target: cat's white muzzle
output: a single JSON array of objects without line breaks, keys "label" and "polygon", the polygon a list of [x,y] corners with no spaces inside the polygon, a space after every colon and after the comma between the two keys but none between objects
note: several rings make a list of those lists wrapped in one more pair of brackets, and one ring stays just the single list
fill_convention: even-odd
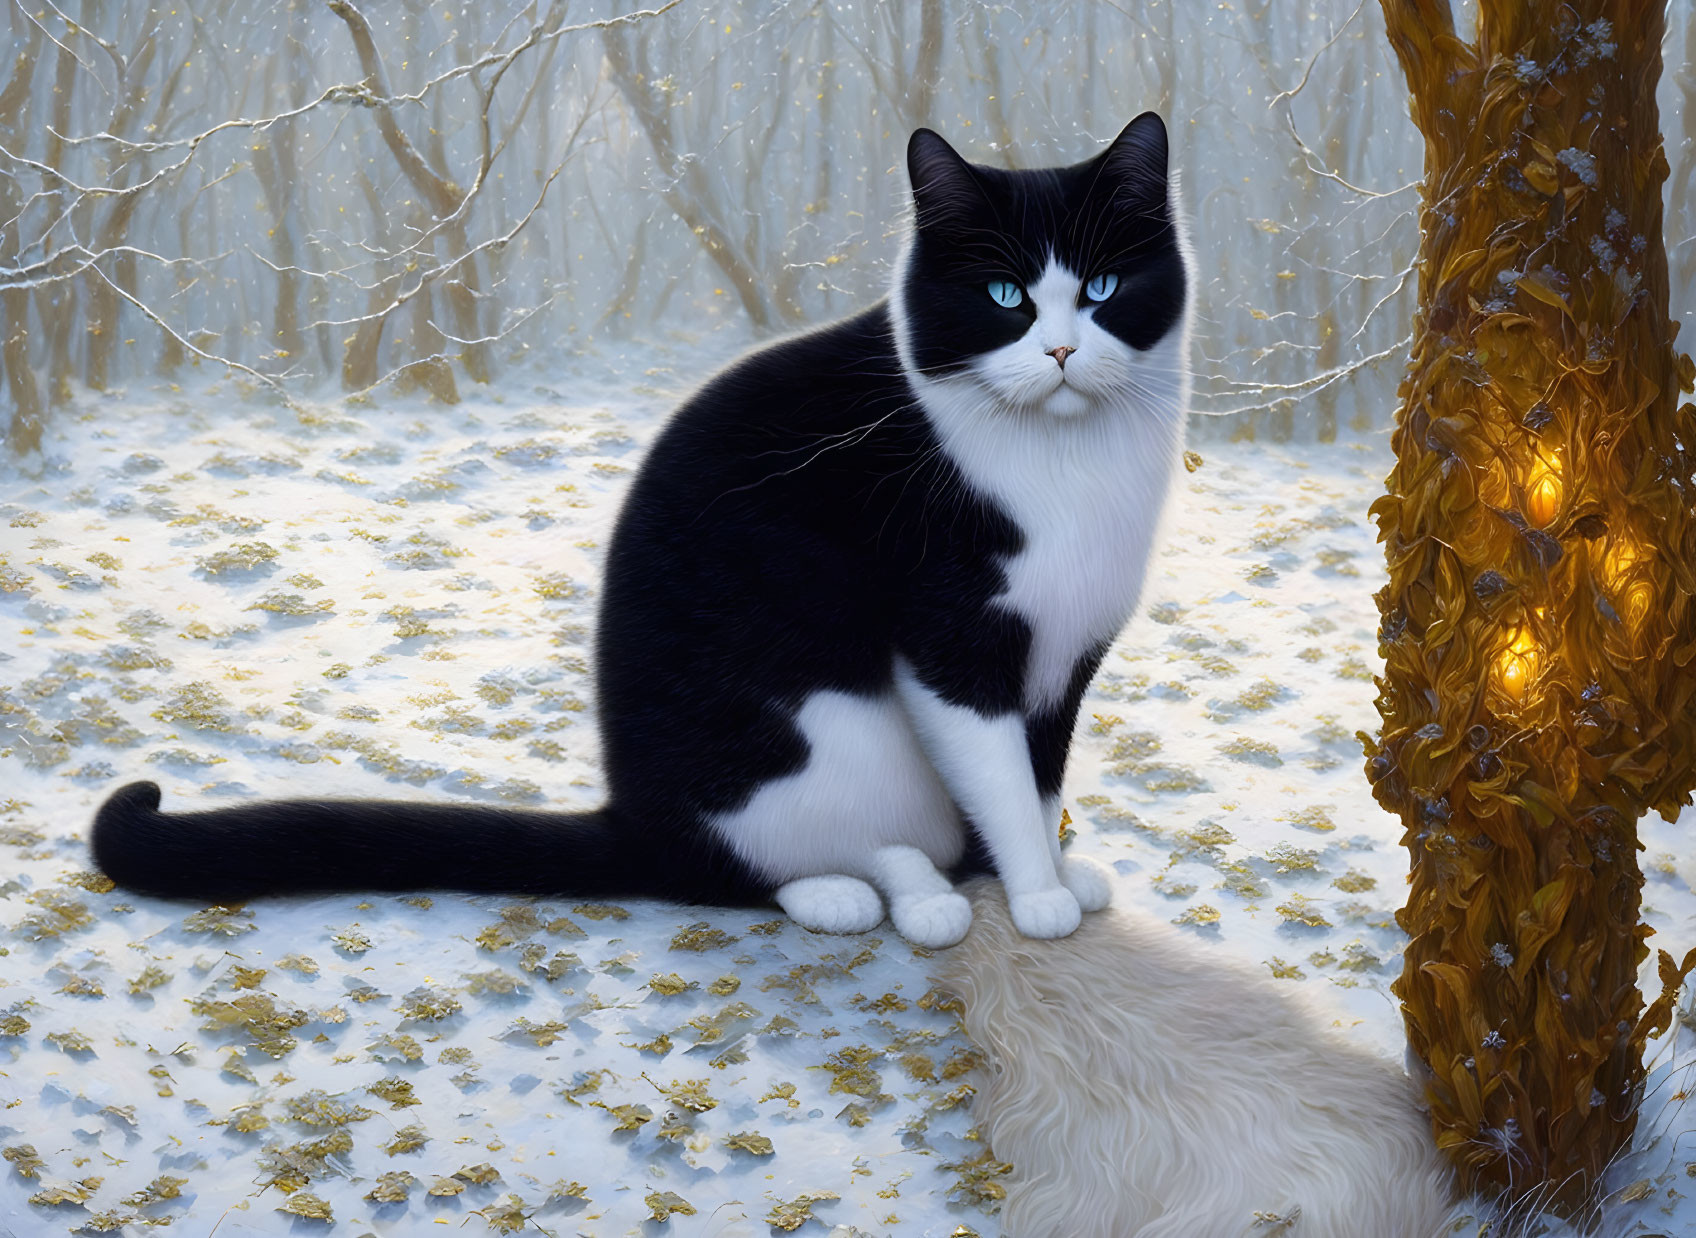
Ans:
[{"label": "cat's white muzzle", "polygon": [[1097,402],[1075,384],[1061,380],[1042,403],[1041,411],[1051,416],[1062,417],[1080,416],[1093,410]]},{"label": "cat's white muzzle", "polygon": [[[1026,288],[1036,314],[1024,336],[977,358],[971,372],[1005,408],[1063,418],[1083,416],[1107,405],[1120,405],[1134,384],[1135,350],[1095,322],[1093,305],[1079,302],[1084,289],[1082,277],[1052,259],[1040,278]],[[1063,349],[1064,365],[1055,354]]]}]

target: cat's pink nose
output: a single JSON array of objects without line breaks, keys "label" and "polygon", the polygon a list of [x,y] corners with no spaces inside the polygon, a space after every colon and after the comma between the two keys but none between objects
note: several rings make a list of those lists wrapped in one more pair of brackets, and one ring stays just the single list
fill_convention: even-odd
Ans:
[{"label": "cat's pink nose", "polygon": [[1076,347],[1068,346],[1059,346],[1046,351],[1046,355],[1053,356],[1063,371],[1067,357],[1077,351]]}]

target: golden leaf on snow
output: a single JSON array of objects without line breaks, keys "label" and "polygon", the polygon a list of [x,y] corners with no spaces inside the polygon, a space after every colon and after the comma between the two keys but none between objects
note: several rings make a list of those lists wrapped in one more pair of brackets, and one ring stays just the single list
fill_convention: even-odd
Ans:
[{"label": "golden leaf on snow", "polygon": [[482,996],[486,994],[510,995],[527,991],[528,986],[519,978],[497,968],[466,974],[466,989],[472,996]]},{"label": "golden leaf on snow", "polygon": [[423,1056],[422,1048],[413,1036],[403,1033],[388,1033],[375,1040],[368,1050],[374,1058],[382,1059],[394,1054],[407,1061],[420,1061]]},{"label": "golden leaf on snow", "polygon": [[366,1199],[381,1203],[394,1203],[403,1202],[408,1199],[411,1187],[418,1181],[408,1170],[386,1172],[380,1175],[376,1185],[365,1195]]},{"label": "golden leaf on snow", "polygon": [[921,1083],[933,1083],[937,1081],[935,1063],[929,1055],[918,1052],[909,1052],[899,1059],[900,1064],[911,1080]]},{"label": "golden leaf on snow", "polygon": [[156,964],[148,964],[139,974],[128,982],[128,989],[131,995],[139,996],[171,980],[171,975]]},{"label": "golden leaf on snow", "polygon": [[266,968],[251,968],[235,964],[231,969],[228,978],[230,984],[233,989],[242,990],[257,989],[264,978],[268,973]]},{"label": "golden leaf on snow", "polygon": [[533,1023],[526,1017],[520,1016],[506,1032],[500,1034],[500,1039],[506,1040],[521,1036],[529,1038],[537,1047],[545,1048],[550,1046],[558,1040],[560,1034],[568,1029],[569,1023],[553,1020],[541,1023]]},{"label": "golden leaf on snow", "polygon": [[697,1209],[685,1199],[673,1191],[649,1193],[644,1200],[653,1219],[660,1222],[667,1222],[673,1214],[689,1216],[697,1214]]},{"label": "golden leaf on snow", "polygon": [[724,1146],[733,1150],[743,1151],[755,1156],[771,1156],[774,1152],[774,1146],[769,1138],[757,1132],[745,1131],[726,1137],[723,1142]]},{"label": "golden leaf on snow", "polygon": [[42,909],[27,915],[14,926],[14,931],[31,941],[37,941],[93,925],[94,918],[87,905],[51,889],[38,889],[26,895],[25,902]]},{"label": "golden leaf on snow", "polygon": [[381,1145],[384,1151],[391,1156],[412,1152],[422,1148],[429,1141],[430,1137],[423,1127],[417,1124],[411,1124],[398,1130],[388,1143]]},{"label": "golden leaf on snow", "polygon": [[103,1181],[101,1177],[88,1177],[77,1182],[49,1184],[41,1191],[31,1196],[29,1203],[42,1206],[80,1205],[91,1199]]},{"label": "golden leaf on snow", "polygon": [[673,1114],[668,1119],[655,1133],[657,1138],[678,1143],[682,1143],[696,1134],[695,1128],[686,1121]]},{"label": "golden leaf on snow", "polygon": [[528,1227],[530,1214],[526,1212],[524,1202],[521,1197],[515,1194],[507,1194],[501,1202],[479,1211],[490,1229],[498,1233],[519,1233]]},{"label": "golden leaf on snow", "polygon": [[958,1048],[951,1052],[944,1064],[941,1073],[943,1079],[952,1080],[983,1066],[985,1061],[982,1051],[975,1048]]},{"label": "golden leaf on snow", "polygon": [[828,1092],[868,1097],[877,1095],[881,1090],[881,1077],[868,1066],[882,1058],[882,1052],[863,1045],[847,1047],[830,1055],[820,1069],[828,1070],[833,1076]]},{"label": "golden leaf on snow", "polygon": [[331,934],[331,941],[337,949],[349,954],[361,954],[372,948],[373,944],[371,939],[355,925]]},{"label": "golden leaf on snow", "polygon": [[28,1179],[38,1177],[41,1169],[45,1167],[45,1163],[37,1154],[35,1147],[29,1144],[19,1144],[0,1149],[0,1157],[11,1163],[19,1176]]},{"label": "golden leaf on snow", "polygon": [[790,1201],[777,1203],[764,1219],[774,1228],[786,1231],[794,1231],[813,1219],[812,1207],[813,1203],[839,1199],[839,1194],[829,1191],[813,1191],[802,1193]]},{"label": "golden leaf on snow", "polygon": [[1286,923],[1298,924],[1310,927],[1330,927],[1330,923],[1318,909],[1303,895],[1296,893],[1291,895],[1287,901],[1278,905],[1275,909]]},{"label": "golden leaf on snow", "polygon": [[130,1207],[141,1207],[154,1202],[179,1198],[183,1186],[187,1185],[187,1179],[168,1175],[159,1175],[144,1188],[124,1198],[122,1202]]},{"label": "golden leaf on snow", "polygon": [[962,1083],[949,1091],[938,1096],[932,1103],[932,1110],[943,1111],[954,1108],[967,1100],[975,1094],[977,1089],[969,1083]]},{"label": "golden leaf on snow", "polygon": [[366,1091],[390,1103],[393,1110],[420,1104],[420,1100],[415,1095],[412,1083],[397,1076],[388,1076],[367,1086]]},{"label": "golden leaf on snow", "polygon": [[1173,918],[1172,923],[1178,925],[1191,925],[1204,926],[1216,923],[1221,917],[1221,912],[1211,905],[1203,903],[1186,908],[1179,916]]},{"label": "golden leaf on snow", "polygon": [[616,1131],[638,1131],[642,1125],[653,1118],[653,1111],[647,1105],[631,1104],[611,1106],[596,1101],[596,1107],[604,1109],[617,1119]]},{"label": "golden leaf on snow", "polygon": [[53,1044],[66,1054],[90,1053],[94,1045],[90,1037],[73,1028],[65,1031],[50,1032],[43,1039]]},{"label": "golden leaf on snow", "polygon": [[108,893],[117,888],[115,882],[103,873],[86,870],[67,874],[62,880],[66,883],[96,893]]},{"label": "golden leaf on snow", "polygon": [[297,1191],[274,1210],[305,1218],[333,1222],[333,1214],[329,1203],[316,1195],[303,1191]]},{"label": "golden leaf on snow", "polygon": [[428,986],[421,986],[401,998],[399,1009],[402,1019],[408,1021],[438,1021],[448,1018],[462,1009],[462,1004],[451,993]]},{"label": "golden leaf on snow", "polygon": [[118,1232],[134,1222],[134,1215],[108,1210],[93,1215],[79,1227],[77,1232],[90,1233],[109,1233]]},{"label": "golden leaf on snow", "polygon": [[624,920],[630,918],[630,912],[624,908],[615,905],[600,903],[581,903],[570,908],[574,913],[595,921],[610,919],[615,920]]},{"label": "golden leaf on snow", "polygon": [[707,1094],[706,1088],[709,1081],[704,1079],[684,1081],[675,1080],[666,1088],[660,1089],[672,1105],[697,1113],[705,1112],[717,1107],[719,1101]]},{"label": "golden leaf on snow", "polygon": [[712,926],[706,921],[694,923],[679,931],[671,940],[670,949],[689,951],[698,953],[735,944],[740,939]]},{"label": "golden leaf on snow", "polygon": [[319,1127],[340,1127],[374,1117],[376,1112],[357,1105],[349,1105],[319,1089],[311,1089],[299,1096],[287,1099],[284,1103],[290,1119],[304,1125]]},{"label": "golden leaf on snow", "polygon": [[986,1151],[973,1158],[944,1164],[941,1168],[959,1175],[949,1192],[951,1201],[983,1207],[996,1204],[1006,1198],[1006,1188],[998,1179],[1012,1171],[1012,1165],[997,1160],[992,1152]]}]

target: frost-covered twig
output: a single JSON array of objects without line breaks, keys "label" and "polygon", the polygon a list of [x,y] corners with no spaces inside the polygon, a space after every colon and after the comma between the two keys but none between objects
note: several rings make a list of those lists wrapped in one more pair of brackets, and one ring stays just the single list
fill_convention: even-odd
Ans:
[{"label": "frost-covered twig", "polygon": [[1357,358],[1294,382],[1255,382],[1239,380],[1218,372],[1204,376],[1208,381],[1222,387],[1232,396],[1258,396],[1257,400],[1226,408],[1198,407],[1192,411],[1204,416],[1221,417],[1261,411],[1269,406],[1299,403],[1390,357],[1407,352],[1413,342],[1411,332],[1395,343],[1375,353]]}]

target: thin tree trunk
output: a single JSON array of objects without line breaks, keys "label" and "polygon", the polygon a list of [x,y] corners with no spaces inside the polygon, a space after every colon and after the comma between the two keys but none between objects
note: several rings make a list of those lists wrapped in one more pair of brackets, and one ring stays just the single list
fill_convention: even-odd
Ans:
[{"label": "thin tree trunk", "polygon": [[831,210],[833,163],[836,135],[834,131],[835,95],[838,87],[834,56],[834,25],[821,10],[815,10],[815,19],[818,23],[818,96],[817,121],[814,133],[816,145],[815,174],[812,213],[821,215]]},{"label": "thin tree trunk", "polygon": [[[291,0],[287,41],[288,106],[294,110],[306,105],[313,78],[313,58],[308,47],[310,24],[307,6],[300,0]],[[304,221],[313,220],[315,180],[297,175],[295,190],[289,197],[289,216],[301,240],[309,270],[320,271],[326,270],[329,254]],[[325,278],[310,281],[305,296],[307,318],[316,323],[313,334],[321,372],[333,372],[335,353],[330,328],[324,320],[330,316],[331,300]],[[300,125],[291,122],[287,142],[287,158],[291,167],[299,168]]]},{"label": "thin tree trunk", "polygon": [[[482,385],[492,379],[489,345],[483,342],[485,333],[481,303],[481,277],[478,257],[473,255],[459,262],[444,282],[444,296],[454,319],[454,329],[460,340],[471,341],[460,346],[460,358],[468,377]],[[467,227],[468,212],[443,229],[442,240],[447,250],[446,261],[453,261],[470,252],[471,247]],[[448,122],[443,113],[445,94],[438,92],[434,101],[438,121],[431,129],[433,163],[438,169],[449,167],[443,136]],[[467,25],[460,23],[458,42],[462,64],[476,59]]]},{"label": "thin tree trunk", "polygon": [[1002,54],[992,41],[987,11],[980,7],[975,11],[973,19],[977,48],[986,90],[985,111],[987,123],[1002,165],[1014,170],[1019,166],[1014,138],[1008,115],[1005,83],[1001,69]]},{"label": "thin tree trunk", "polygon": [[[386,308],[394,298],[402,277],[399,272],[389,271],[368,290],[365,312],[352,334],[345,342],[342,366],[342,382],[346,390],[361,391],[378,382],[381,372],[379,366],[382,339],[388,316]],[[376,186],[364,171],[357,172],[357,180],[372,216],[376,245],[381,253],[390,251],[391,243],[388,216]]]},{"label": "thin tree trunk", "polygon": [[913,68],[907,80],[905,111],[909,129],[931,125],[944,46],[944,13],[943,0],[922,0],[920,15],[920,35]]},{"label": "thin tree trunk", "polygon": [[[112,379],[113,361],[121,333],[120,328],[124,301],[117,289],[134,295],[136,288],[136,259],[131,253],[119,253],[113,258],[111,282],[92,271],[87,277],[85,382],[92,390],[106,390]],[[144,32],[139,43],[121,63],[118,84],[121,97],[106,128],[117,137],[127,137],[135,125],[141,105],[147,99],[147,75],[158,53],[158,35]],[[120,195],[107,211],[95,239],[95,250],[106,253],[124,245],[142,199],[140,191]],[[160,87],[152,118],[152,131],[162,131],[184,66],[181,62]],[[123,164],[112,177],[116,188],[146,181],[149,160],[145,153]]]},{"label": "thin tree trunk", "polygon": [[[442,404],[458,404],[460,397],[451,365],[439,353],[446,341],[431,319],[431,300],[427,291],[413,299],[404,312],[404,320],[410,324],[410,351],[414,359],[399,370],[394,384],[396,392],[403,393],[422,388]],[[414,220],[414,227],[424,226],[426,220]]]},{"label": "thin tree trunk", "polygon": [[[594,330],[598,331],[610,327],[610,335],[624,336],[629,334],[632,324],[633,311],[640,288],[641,274],[647,259],[646,237],[650,220],[644,217],[639,223],[625,264],[623,276],[614,297],[595,325]],[[598,219],[598,210],[591,195],[589,199]]]},{"label": "thin tree trunk", "polygon": [[[329,8],[348,26],[368,87],[378,101],[374,108],[380,134],[408,182],[427,201],[439,219],[456,216],[466,192],[447,175],[424,158],[399,125],[388,100],[391,94],[386,71],[368,21],[350,0],[329,0]],[[477,298],[479,287],[476,258],[472,255],[457,264],[447,288],[447,297],[456,319],[455,328],[464,340],[479,341],[482,334]],[[481,384],[489,379],[486,346],[480,342],[464,345],[461,357],[469,376]],[[442,229],[441,237],[449,251],[450,260],[470,253],[462,217]]]},{"label": "thin tree trunk", "polygon": [[[1312,267],[1304,278],[1304,291],[1324,307],[1315,321],[1319,339],[1315,359],[1318,372],[1322,374],[1334,369],[1340,364],[1342,338],[1337,318],[1336,300],[1349,294],[1352,281],[1346,282],[1341,289],[1335,287],[1335,276]],[[1320,152],[1328,168],[1347,177],[1353,171],[1348,162],[1347,137],[1352,121],[1359,121],[1352,108],[1337,108],[1332,110],[1324,131]],[[1323,443],[1334,442],[1337,434],[1337,408],[1343,384],[1331,382],[1316,393],[1316,439]],[[1340,50],[1339,81],[1357,81],[1360,52],[1359,42],[1350,38]],[[1315,197],[1315,218],[1319,217],[1318,193]]]},{"label": "thin tree trunk", "polygon": [[[0,370],[4,370],[12,405],[6,440],[13,454],[22,454],[38,447],[46,414],[30,355],[29,314],[30,296],[27,289],[16,288],[0,294]],[[40,27],[31,22],[25,40],[14,58],[11,76],[0,96],[0,136],[9,150],[21,150],[27,137],[25,116],[36,65],[43,38]],[[0,228],[0,267],[16,267],[20,258],[20,213],[24,202],[21,187],[15,177],[0,178],[0,215],[12,223]]]},{"label": "thin tree trunk", "polygon": [[733,288],[751,322],[758,331],[771,331],[780,315],[792,321],[796,319],[768,299],[763,275],[726,228],[697,162],[684,160],[678,149],[668,102],[651,86],[651,75],[639,67],[623,28],[611,27],[601,30],[608,67],[617,86],[649,140],[666,186],[660,195],[705,248],[707,254]]},{"label": "thin tree trunk", "polygon": [[[299,358],[305,346],[300,324],[300,279],[297,259],[295,202],[299,187],[296,171],[294,127],[291,123],[253,141],[251,165],[264,193],[272,224],[270,235],[277,282],[270,344],[287,359]],[[268,110],[273,106],[272,90],[277,59],[267,60],[267,69],[260,95],[262,106]],[[290,4],[291,26],[298,5]]]},{"label": "thin tree trunk", "polygon": [[[1276,78],[1275,57],[1271,47],[1273,21],[1271,0],[1264,0],[1257,9],[1251,2],[1245,7],[1246,19],[1255,36],[1249,49],[1269,79]],[[1273,442],[1287,442],[1294,436],[1294,401],[1286,396],[1274,400],[1266,410],[1266,425]],[[1288,269],[1279,272],[1271,282],[1273,315],[1279,322],[1296,316],[1292,302],[1297,281]],[[1310,203],[1316,198],[1317,180],[1297,153],[1289,157],[1288,171],[1291,182],[1300,184]],[[1282,354],[1274,353],[1269,359],[1275,368],[1269,377],[1276,381],[1286,379],[1285,360]],[[1304,295],[1310,291],[1311,273],[1301,281]],[[1288,261],[1291,256],[1285,253],[1281,260]],[[1254,438],[1252,425],[1249,437]]]},{"label": "thin tree trunk", "polygon": [[[76,281],[69,279],[49,281],[37,291],[37,312],[42,322],[47,354],[46,364],[49,400],[55,404],[67,403],[71,394],[71,377],[74,371],[72,352],[72,331],[77,311]],[[65,146],[63,135],[72,133],[72,110],[78,79],[78,61],[62,41],[56,60],[50,127],[45,146],[44,163],[55,170],[62,169]],[[61,210],[67,190],[56,188],[48,208],[56,213]],[[44,248],[52,246],[52,233],[44,240]]]}]

